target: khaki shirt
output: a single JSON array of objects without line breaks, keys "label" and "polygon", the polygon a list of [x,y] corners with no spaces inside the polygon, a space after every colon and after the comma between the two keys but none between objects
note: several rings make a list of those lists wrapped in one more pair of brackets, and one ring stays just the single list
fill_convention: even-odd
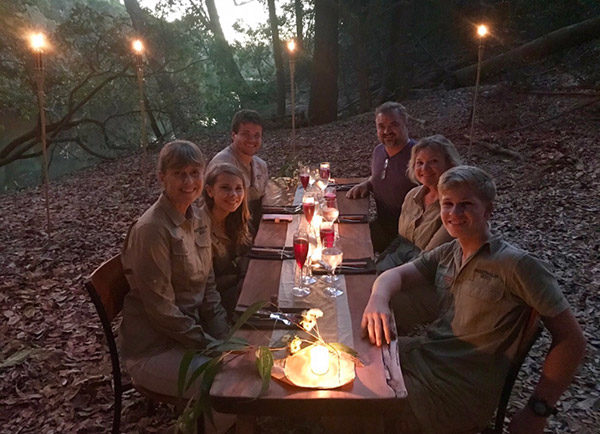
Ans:
[{"label": "khaki shirt", "polygon": [[480,427],[486,427],[496,407],[510,362],[514,357],[532,308],[543,316],[554,317],[570,307],[545,263],[496,237],[492,238],[462,264],[462,249],[456,240],[424,253],[413,262],[419,271],[440,290],[448,294],[445,312],[431,325],[426,336],[407,339],[399,354],[411,406],[426,432],[437,432],[466,429],[476,424]]},{"label": "khaki shirt", "polygon": [[213,337],[224,338],[228,331],[225,311],[221,305],[213,274],[209,217],[203,212],[192,206],[185,217],[177,212],[164,194],[131,226],[122,254],[123,267],[131,289],[124,299],[123,318],[119,334],[123,359],[135,360],[159,353],[171,348],[200,349],[208,342],[204,333],[210,333]]},{"label": "khaki shirt", "polygon": [[208,166],[207,171],[215,165],[222,163],[227,163],[233,165],[242,171],[248,190],[248,202],[259,200],[264,196],[269,177],[268,176],[268,170],[266,162],[257,156],[252,157],[250,168],[247,167],[242,161],[238,159],[230,144],[214,156]]}]

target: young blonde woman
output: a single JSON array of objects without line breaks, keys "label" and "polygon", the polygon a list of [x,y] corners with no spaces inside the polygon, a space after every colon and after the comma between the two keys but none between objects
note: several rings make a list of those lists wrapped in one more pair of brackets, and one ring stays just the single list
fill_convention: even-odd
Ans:
[{"label": "young blonde woman", "polygon": [[403,203],[398,225],[398,237],[380,256],[376,267],[379,273],[393,267],[401,265],[410,261],[417,257],[421,251],[428,251],[453,239],[443,227],[440,216],[440,208],[437,185],[440,177],[445,171],[460,164],[460,157],[454,145],[448,139],[441,135],[435,135],[421,139],[411,150],[411,156],[406,174],[412,181],[421,184],[408,192]]},{"label": "young blonde woman", "polygon": [[250,215],[247,202],[247,188],[243,174],[239,169],[232,165],[223,163],[212,166],[206,175],[203,195],[204,205],[212,223],[211,233],[213,257],[213,266],[218,290],[221,296],[222,304],[230,317],[236,305],[247,264],[246,254],[251,244],[251,237],[249,227]]}]

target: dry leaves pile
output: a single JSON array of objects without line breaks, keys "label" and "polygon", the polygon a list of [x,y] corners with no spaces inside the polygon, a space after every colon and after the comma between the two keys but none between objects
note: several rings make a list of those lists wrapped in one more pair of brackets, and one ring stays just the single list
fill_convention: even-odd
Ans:
[{"label": "dry leaves pile", "polygon": [[[83,288],[84,277],[105,259],[118,252],[129,224],[155,200],[159,191],[153,175],[154,167],[142,168],[141,158],[135,156],[97,166],[51,183],[51,197],[54,232],[49,240],[44,234],[45,216],[42,198],[38,189],[0,196],[0,386],[0,426],[3,432],[17,433],[107,432],[112,419],[112,399],[110,366],[99,322]],[[471,162],[488,170],[495,176],[500,190],[493,224],[507,239],[553,264],[560,283],[584,329],[589,344],[585,362],[560,404],[560,413],[549,421],[551,432],[597,432],[600,425],[600,299],[600,224],[600,171],[598,133],[600,104],[594,104],[548,122],[517,131],[511,129],[549,117],[595,96],[530,94],[499,86],[483,88],[478,119],[477,137],[519,153],[523,160],[497,155],[477,145],[473,149]],[[368,176],[371,151],[376,142],[372,115],[363,115],[342,122],[298,130],[299,157],[306,162],[331,161],[333,176]],[[410,128],[413,138],[441,132],[454,141],[462,155],[468,155],[466,142],[471,94],[469,90],[430,93],[405,102],[413,118]],[[162,432],[173,423],[172,409],[161,406],[150,416],[144,399],[133,391],[124,396],[123,432]],[[524,404],[536,382],[549,341],[547,333],[533,350],[516,385],[510,409]],[[262,154],[274,175],[283,164],[289,148],[288,131],[266,131]],[[227,134],[198,140],[209,156],[228,143]],[[264,431],[277,431],[266,422],[262,424]]]}]

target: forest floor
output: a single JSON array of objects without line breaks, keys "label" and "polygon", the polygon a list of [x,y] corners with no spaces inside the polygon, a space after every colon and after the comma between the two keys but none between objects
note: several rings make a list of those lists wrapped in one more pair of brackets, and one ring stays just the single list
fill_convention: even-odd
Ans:
[{"label": "forest floor", "polygon": [[[0,196],[0,432],[19,433],[107,432],[112,419],[111,371],[101,326],[83,285],[86,276],[102,262],[119,251],[129,224],[157,198],[159,191],[150,162],[142,171],[142,157],[137,155],[98,165],[51,182],[50,192],[53,229],[51,238],[46,237],[44,202],[40,190],[30,189]],[[469,162],[487,169],[496,179],[499,192],[492,225],[510,241],[551,263],[588,341],[587,355],[574,381],[560,401],[558,415],[549,419],[549,432],[598,433],[600,425],[600,229],[600,140],[600,94],[577,83],[576,77],[560,75],[550,81],[524,89],[504,83],[481,88],[476,135],[480,140],[511,150],[516,156],[503,155],[475,143]],[[331,161],[333,176],[368,176],[370,156],[376,141],[373,114],[365,114],[327,125],[297,130],[299,159],[314,165],[321,161]],[[410,133],[417,138],[441,132],[453,141],[463,156],[468,156],[468,135],[472,89],[422,91],[418,98],[403,101],[411,114]],[[145,399],[135,392],[126,393],[122,415],[122,432],[164,432],[174,423],[172,408],[161,405],[149,416]],[[511,399],[510,413],[525,403],[537,381],[550,338],[545,332],[525,363]],[[284,165],[289,149],[289,130],[266,130],[261,154],[275,176]],[[320,432],[324,429],[264,419],[260,424],[262,432],[276,432],[284,425],[287,432]],[[196,139],[210,156],[230,142],[228,133]]]}]

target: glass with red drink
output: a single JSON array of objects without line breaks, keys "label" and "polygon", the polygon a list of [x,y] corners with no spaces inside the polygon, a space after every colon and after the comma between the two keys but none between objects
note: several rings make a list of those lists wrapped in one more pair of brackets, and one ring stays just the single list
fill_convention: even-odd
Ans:
[{"label": "glass with red drink", "polygon": [[323,221],[320,226],[320,233],[321,243],[324,249],[325,248],[333,247],[334,242],[335,238],[335,231],[333,222]]},{"label": "glass with red drink", "polygon": [[302,186],[304,190],[306,190],[309,184],[310,178],[310,168],[307,166],[301,166],[299,172],[299,179]]},{"label": "glass with red drink", "polygon": [[302,200],[302,206],[304,215],[306,219],[309,224],[309,226],[311,222],[315,212],[315,200],[314,196],[310,195],[304,195],[303,199]]},{"label": "glass with red drink", "polygon": [[303,268],[308,254],[309,246],[309,240],[307,232],[303,230],[300,230],[293,235],[294,255],[299,272],[300,277],[299,284],[294,286],[292,289],[292,294],[297,297],[304,297],[310,294],[310,289],[306,286],[304,286],[303,279]]},{"label": "glass with red drink", "polygon": [[330,179],[330,163],[328,162],[321,162],[320,165],[319,170],[319,174],[320,178],[326,182]]}]

